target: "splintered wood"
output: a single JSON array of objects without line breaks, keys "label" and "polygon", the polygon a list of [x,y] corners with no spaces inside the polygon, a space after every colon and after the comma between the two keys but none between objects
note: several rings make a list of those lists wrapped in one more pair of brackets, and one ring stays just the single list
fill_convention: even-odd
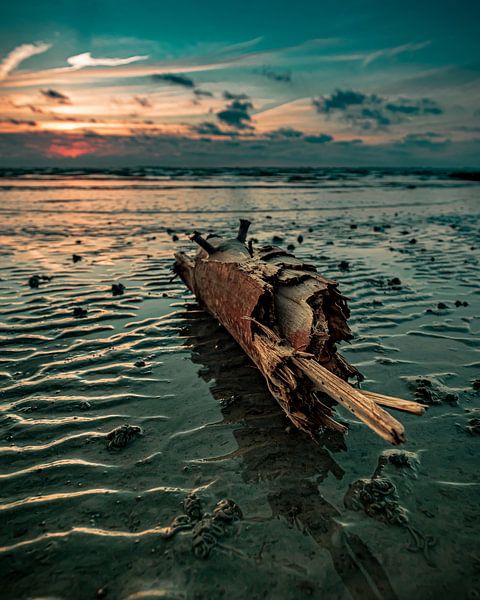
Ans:
[{"label": "splintered wood", "polygon": [[361,374],[337,352],[337,343],[351,339],[352,335],[347,322],[350,313],[345,299],[338,290],[337,283],[321,276],[314,267],[305,264],[290,254],[276,247],[266,246],[254,249],[245,245],[249,222],[241,219],[237,239],[227,240],[214,235],[204,238],[196,231],[191,239],[201,246],[193,259],[181,252],[175,255],[175,270],[203,306],[226,328],[256,365],[265,378],[269,389],[294,425],[312,436],[322,427],[328,427],[344,433],[347,427],[335,420],[332,399],[342,405],[384,439],[395,445],[405,441],[404,426],[381,407],[385,406],[419,415],[425,411],[424,406],[418,403],[358,389],[347,382],[350,377],[362,378]]}]

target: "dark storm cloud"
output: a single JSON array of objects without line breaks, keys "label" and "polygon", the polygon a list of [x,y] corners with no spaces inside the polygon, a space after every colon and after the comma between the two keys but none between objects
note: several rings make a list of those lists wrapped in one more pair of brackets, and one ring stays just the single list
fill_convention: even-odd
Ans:
[{"label": "dark storm cloud", "polygon": [[410,146],[421,147],[433,150],[441,149],[450,144],[451,140],[442,134],[434,132],[425,132],[421,133],[416,133],[408,134],[396,143],[401,146]]},{"label": "dark storm cloud", "polygon": [[371,127],[367,123],[373,122],[379,127],[385,127],[391,124],[391,119],[387,116],[384,113],[380,108],[363,108],[360,114],[361,120],[366,120],[361,124],[367,129]]},{"label": "dark storm cloud", "polygon": [[220,128],[217,124],[210,122],[203,122],[199,124],[191,126],[190,129],[193,132],[202,135],[207,135],[227,137],[233,137],[239,134],[235,131],[226,131]]},{"label": "dark storm cloud", "polygon": [[133,97],[134,101],[140,106],[144,108],[150,108],[153,106],[151,102],[148,97],[136,96]]},{"label": "dark storm cloud", "polygon": [[237,129],[253,129],[253,127],[250,123],[251,117],[249,113],[253,108],[252,103],[248,100],[243,100],[235,99],[228,104],[224,110],[219,111],[216,115],[219,120],[224,124]]},{"label": "dark storm cloud", "polygon": [[271,131],[266,134],[266,137],[273,139],[279,139],[292,138],[296,139],[303,138],[304,135],[302,131],[297,130],[293,128],[283,127],[276,130]]},{"label": "dark storm cloud", "polygon": [[333,137],[331,135],[325,134],[318,134],[320,135],[315,135],[305,136],[304,139],[306,142],[311,143],[323,144],[326,143],[333,141]]},{"label": "dark storm cloud", "polygon": [[[367,98],[365,94],[351,90],[341,90],[337,89],[332,95],[311,100],[318,112],[328,113],[333,110],[345,110],[351,106],[356,105],[364,104]],[[376,96],[371,96],[372,100]]]},{"label": "dark storm cloud", "polygon": [[285,83],[289,83],[293,80],[290,72],[285,72],[275,71],[266,67],[262,69],[261,74],[267,78],[273,81]]},{"label": "dark storm cloud", "polygon": [[387,129],[390,125],[402,122],[412,117],[423,115],[438,115],[443,113],[442,107],[434,100],[427,98],[417,99],[403,98],[393,101],[375,94],[367,94],[352,90],[343,90],[337,89],[330,95],[312,99],[312,103],[318,113],[329,115],[337,115],[342,119],[365,130],[374,129]]},{"label": "dark storm cloud", "polygon": [[8,124],[16,126],[20,126],[24,125],[33,127],[37,126],[37,122],[33,120],[29,120],[12,118],[2,118],[1,120],[0,118],[0,123]]},{"label": "dark storm cloud", "polygon": [[408,115],[431,114],[438,115],[444,112],[442,108],[435,101],[428,98],[424,98],[419,100],[414,100],[402,98],[397,102],[390,102],[385,104],[385,108],[392,113],[402,113]]},{"label": "dark storm cloud", "polygon": [[193,93],[198,97],[213,97],[213,93],[207,90],[203,90],[199,88],[195,88]]},{"label": "dark storm cloud", "polygon": [[44,97],[60,104],[71,104],[71,101],[69,97],[61,92],[53,89],[43,89],[39,91]]},{"label": "dark storm cloud", "polygon": [[167,73],[169,74],[154,74],[149,77],[156,82],[163,82],[172,85],[176,85],[191,88],[195,87],[194,81],[190,78],[181,74]]},{"label": "dark storm cloud", "polygon": [[271,140],[281,140],[285,141],[295,139],[293,140],[303,141],[309,143],[324,144],[333,141],[334,138],[330,135],[326,134],[306,135],[301,131],[292,128],[284,127],[273,131],[267,132],[264,136]]},{"label": "dark storm cloud", "polygon": [[224,91],[222,95],[225,100],[248,100],[249,96],[246,94],[242,93],[238,94],[232,93],[228,91]]}]

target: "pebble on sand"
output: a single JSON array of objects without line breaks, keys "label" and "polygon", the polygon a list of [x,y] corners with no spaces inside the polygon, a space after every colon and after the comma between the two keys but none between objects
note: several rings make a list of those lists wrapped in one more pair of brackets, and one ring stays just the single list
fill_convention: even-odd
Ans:
[{"label": "pebble on sand", "polygon": [[84,308],[80,306],[75,306],[73,309],[73,316],[76,318],[83,318],[87,316],[87,310]]},{"label": "pebble on sand", "polygon": [[125,290],[125,286],[121,283],[113,283],[111,287],[112,295],[115,296],[123,295],[123,294]]},{"label": "pebble on sand", "polygon": [[398,277],[394,277],[389,280],[388,281],[388,285],[392,287],[396,287],[401,286],[401,281]]},{"label": "pebble on sand", "polygon": [[51,276],[41,275],[34,275],[30,277],[28,281],[28,285],[33,289],[34,288],[38,288],[41,283],[44,283],[49,281],[53,278]]}]

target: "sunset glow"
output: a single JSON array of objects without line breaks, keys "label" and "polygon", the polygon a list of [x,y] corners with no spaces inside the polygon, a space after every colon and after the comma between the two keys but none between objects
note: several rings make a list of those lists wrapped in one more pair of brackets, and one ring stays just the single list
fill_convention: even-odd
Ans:
[{"label": "sunset glow", "polygon": [[[302,25],[302,35],[293,35],[288,25],[295,12],[280,18],[277,32],[264,35],[252,22],[241,31],[233,28],[229,35],[226,22],[217,37],[203,37],[199,32],[152,37],[146,14],[138,14],[119,26],[119,33],[105,35],[101,19],[89,43],[67,43],[66,31],[76,23],[65,14],[58,24],[59,35],[47,34],[44,26],[31,26],[15,39],[5,38],[0,48],[0,152],[12,163],[93,157],[102,146],[101,159],[120,154],[112,138],[122,136],[122,155],[142,164],[152,156],[164,156],[167,148],[182,147],[181,156],[195,164],[199,154],[213,165],[229,159],[222,149],[229,143],[242,147],[242,164],[257,164],[267,148],[272,163],[336,164],[339,159],[351,165],[373,162],[470,163],[479,151],[480,112],[476,100],[480,86],[478,69],[469,63],[478,43],[466,23],[462,23],[463,46],[453,44],[454,53],[445,54],[442,44],[443,26],[453,18],[447,11],[435,26],[418,28],[399,12],[385,8],[383,16],[371,7],[369,37],[355,34],[345,12],[332,11],[328,5],[318,8],[320,31]],[[393,28],[388,38],[375,24],[387,20]],[[104,144],[91,144],[86,137],[94,135],[104,138]],[[286,156],[293,143],[296,149],[290,160]]]}]

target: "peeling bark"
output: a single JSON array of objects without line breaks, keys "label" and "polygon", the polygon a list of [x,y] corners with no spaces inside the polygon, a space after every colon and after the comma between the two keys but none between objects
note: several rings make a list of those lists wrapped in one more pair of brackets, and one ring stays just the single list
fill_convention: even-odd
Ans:
[{"label": "peeling bark", "polygon": [[242,219],[237,239],[226,240],[214,235],[205,239],[197,232],[191,237],[200,247],[194,260],[182,252],[175,255],[175,270],[203,306],[227,329],[264,375],[269,389],[294,425],[313,437],[320,427],[329,427],[343,433],[347,428],[333,419],[334,411],[328,396],[344,406],[386,440],[394,444],[405,441],[404,427],[379,405],[385,405],[419,414],[425,409],[419,404],[377,394],[365,393],[347,384],[348,378],[364,379],[357,369],[337,352],[337,343],[350,340],[352,336],[347,321],[350,314],[346,300],[338,290],[337,283],[318,274],[313,266],[304,263],[290,254],[276,247],[266,246],[253,250],[251,244],[247,247],[245,243],[249,222]]}]

